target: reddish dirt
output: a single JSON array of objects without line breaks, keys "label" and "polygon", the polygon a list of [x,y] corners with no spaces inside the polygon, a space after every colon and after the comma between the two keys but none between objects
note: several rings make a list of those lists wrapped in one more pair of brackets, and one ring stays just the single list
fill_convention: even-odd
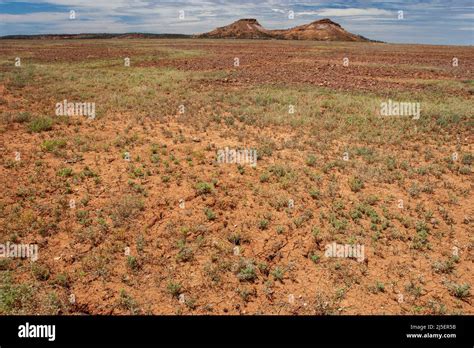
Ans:
[{"label": "reddish dirt", "polygon": [[[25,123],[2,123],[0,142],[1,212],[0,237],[40,245],[41,263],[50,270],[49,280],[35,280],[29,262],[16,259],[6,268],[14,274],[17,285],[35,282],[40,299],[32,305],[38,313],[67,314],[359,314],[431,314],[474,313],[471,298],[457,299],[446,289],[448,281],[473,284],[473,225],[472,172],[464,176],[447,165],[445,159],[454,149],[473,154],[472,129],[459,129],[459,133],[417,134],[395,145],[354,144],[349,138],[328,138],[331,130],[249,125],[236,118],[226,123],[232,113],[223,111],[219,120],[211,122],[214,112],[205,106],[186,115],[168,118],[164,111],[166,105],[156,104],[156,118],[139,116],[136,107],[129,112],[111,112],[93,122],[82,120],[54,124],[52,130],[30,134]],[[115,61],[127,56],[156,55],[155,59],[136,62],[138,68],[168,67],[186,71],[230,72],[232,76],[198,81],[189,87],[202,91],[223,90],[229,94],[251,85],[324,86],[342,91],[424,90],[426,80],[464,81],[473,80],[473,47],[443,47],[360,43],[336,44],[276,41],[214,41],[197,39],[178,42],[146,42],[150,49],[134,48],[135,40],[126,41],[127,48],[108,46],[102,41],[50,43],[33,42],[37,47],[24,48],[17,42],[0,47],[0,57],[10,59],[22,51],[33,63],[54,62],[85,63],[107,58],[116,69]],[[324,255],[325,244],[335,241],[329,215],[338,209],[337,202],[343,202],[344,215],[372,194],[380,198],[373,206],[382,217],[381,203],[388,205],[388,215],[424,220],[430,229],[430,248],[419,250],[411,248],[417,232],[415,225],[394,218],[390,227],[379,236],[372,234],[370,220],[352,225],[341,238],[351,236],[366,244],[366,260],[323,258],[314,263],[311,254]],[[235,165],[219,166],[215,165],[215,149],[242,145],[260,147],[270,144],[274,152],[261,158],[255,171],[247,166],[242,174]],[[398,182],[393,172],[376,173],[386,162],[371,163],[359,154],[347,165],[321,170],[326,164],[340,158],[346,147],[368,146],[380,156],[395,155],[405,181]],[[0,84],[0,112],[18,113],[20,101],[30,100],[27,110],[35,114],[37,105],[51,101],[42,99],[42,88],[5,86],[9,81]],[[110,219],[127,195],[141,196],[145,207],[124,219],[118,227]],[[288,186],[273,173],[266,182],[260,178],[276,164],[298,170],[299,179]],[[374,168],[375,175],[358,194],[352,191],[346,183],[362,167]],[[453,245],[459,248],[461,257],[452,274],[434,272],[433,263],[451,257]],[[255,280],[243,281],[236,276],[241,258],[256,260]],[[204,51],[205,57],[171,59],[161,48]],[[67,145],[56,154],[42,149],[44,140],[67,138]],[[406,193],[411,183],[418,182],[435,187],[415,198]],[[196,182],[215,182],[212,191],[202,195],[196,191]],[[473,90],[445,88],[442,95],[470,96]],[[138,262],[136,269],[129,268],[123,249],[128,246]],[[416,170],[429,165],[442,166],[441,173],[418,174]],[[150,144],[159,144],[159,163],[150,161]],[[180,243],[184,239],[194,253],[183,261]],[[149,174],[133,178],[131,167],[144,165]],[[50,292],[57,292],[61,306],[52,307],[47,300]],[[62,178],[56,173],[67,165],[77,176]],[[79,222],[78,210],[87,210],[93,222]],[[182,284],[177,293],[184,294],[184,303],[170,289],[170,282]],[[66,286],[55,281],[63,272],[72,277]],[[317,166],[308,166],[307,155],[317,153]],[[98,174],[100,181],[83,174],[86,166]],[[122,152],[126,148],[133,153],[131,162],[123,161]],[[407,203],[402,214],[395,204],[400,196]],[[147,191],[139,194],[130,183],[131,178]],[[203,212],[208,207],[218,214],[212,221]],[[322,197],[316,199],[309,194],[309,189],[317,187]],[[450,68],[453,55],[463,63],[456,69]],[[14,151],[22,151],[21,163],[14,163]],[[67,204],[72,197],[80,207],[73,211]],[[120,295],[122,288],[134,300],[129,302]],[[260,225],[270,212],[270,227]],[[287,207],[289,197],[295,198],[294,208]],[[240,57],[240,67],[233,67],[234,57]],[[409,162],[409,170],[401,170],[402,161]],[[72,293],[77,297],[74,305],[67,301]],[[314,226],[322,232],[316,239],[313,234]],[[281,277],[275,276],[279,267],[285,269]],[[374,288],[377,281],[385,284],[383,289]],[[349,57],[349,66],[343,66],[342,58]],[[105,218],[107,229],[96,221]],[[275,229],[280,225],[286,228],[282,233]],[[438,207],[447,207],[446,216]],[[239,247],[239,255],[234,254],[235,245]],[[181,198],[186,207],[178,208]],[[301,225],[294,223],[304,216]]]},{"label": "reddish dirt", "polygon": [[[470,58],[473,49],[459,47],[446,49],[439,47],[427,46],[391,45],[375,43],[357,44],[346,44],[334,47],[333,44],[316,44],[302,42],[288,47],[282,42],[267,42],[264,50],[255,42],[218,43],[210,41],[189,45],[178,45],[191,49],[198,48],[208,53],[205,57],[174,59],[160,59],[155,61],[141,62],[138,66],[149,67],[155,66],[164,67],[173,67],[181,70],[210,71],[221,71],[232,72],[232,78],[222,78],[218,83],[225,85],[268,84],[273,85],[296,84],[314,85],[346,90],[361,90],[378,91],[382,89],[419,90],[427,88],[423,80],[454,80],[474,78],[474,64]],[[463,62],[462,67],[451,67],[453,56]],[[343,60],[346,56],[349,60],[349,66],[343,66]],[[235,57],[239,59],[239,67],[233,67]],[[471,95],[472,91],[465,89],[463,95]],[[445,92],[451,92],[448,87],[444,87]]]}]

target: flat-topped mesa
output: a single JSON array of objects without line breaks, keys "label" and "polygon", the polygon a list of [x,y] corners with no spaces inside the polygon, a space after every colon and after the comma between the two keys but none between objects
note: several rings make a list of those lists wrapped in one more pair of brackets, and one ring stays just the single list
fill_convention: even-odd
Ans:
[{"label": "flat-topped mesa", "polygon": [[265,39],[272,38],[268,31],[264,29],[256,19],[252,18],[243,18],[245,19],[240,19],[227,26],[220,27],[210,32],[199,35],[196,37],[207,38],[226,38],[249,39]]},{"label": "flat-topped mesa", "polygon": [[324,19],[313,21],[315,22],[309,23],[312,24],[325,24],[334,25],[340,27],[341,27],[341,25],[335,22],[334,22],[328,18],[324,18]]},{"label": "flat-topped mesa", "polygon": [[368,41],[368,40],[358,35],[353,34],[347,31],[338,24],[328,19],[323,19],[321,20],[315,21],[309,24],[302,25],[285,30],[277,31],[273,31],[280,37],[278,38],[297,40],[306,40],[329,41]]},{"label": "flat-topped mesa", "polygon": [[201,38],[223,38],[246,39],[269,39],[304,40],[327,41],[371,41],[363,37],[350,33],[344,29],[338,24],[327,18],[314,21],[308,24],[301,25],[296,27],[282,30],[268,30],[262,27],[258,21],[254,18],[244,18],[236,21],[231,24],[197,36]]},{"label": "flat-topped mesa", "polygon": [[255,24],[260,25],[257,20],[258,19],[252,18],[242,18],[244,19],[240,19],[235,22],[234,21],[234,25],[236,23],[243,23],[245,22],[251,24]]}]

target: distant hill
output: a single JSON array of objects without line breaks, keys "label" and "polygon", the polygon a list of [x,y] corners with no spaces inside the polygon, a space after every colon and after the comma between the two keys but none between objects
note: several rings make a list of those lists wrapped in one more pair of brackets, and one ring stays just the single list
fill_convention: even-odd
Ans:
[{"label": "distant hill", "polygon": [[143,39],[152,38],[191,38],[191,35],[179,34],[162,34],[140,33],[125,33],[119,34],[97,33],[91,33],[89,34],[50,34],[28,35],[13,35],[1,36],[0,39],[46,39],[50,40],[73,39],[138,39],[145,38]]},{"label": "distant hill", "polygon": [[372,41],[364,37],[351,33],[342,28],[339,24],[334,22],[329,19],[323,19],[307,24],[288,29],[280,30],[270,30],[263,28],[256,19],[241,19],[231,24],[218,28],[210,32],[195,36],[201,38],[224,38],[247,39],[275,39],[298,40],[336,41]]},{"label": "distant hill", "polygon": [[241,19],[231,24],[223,27],[220,27],[210,32],[198,35],[196,36],[202,38],[225,38],[248,39],[270,39],[275,37],[270,30],[267,30],[261,26],[259,22],[255,19]]}]

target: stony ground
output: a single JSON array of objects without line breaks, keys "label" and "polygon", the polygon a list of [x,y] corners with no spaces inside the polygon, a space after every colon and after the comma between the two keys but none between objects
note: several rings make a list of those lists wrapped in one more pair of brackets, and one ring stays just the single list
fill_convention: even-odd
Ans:
[{"label": "stony ground", "polygon": [[[473,48],[369,43],[329,43],[278,41],[196,40],[128,40],[2,41],[0,48],[0,243],[38,244],[39,260],[0,258],[0,314],[101,314],[472,314],[474,200],[473,195]],[[258,150],[257,166],[217,163],[217,151],[224,148]],[[380,116],[381,103],[389,101],[421,103],[421,118]],[[55,115],[56,102],[95,102],[96,117]],[[365,247],[363,260],[327,256],[326,246],[333,244]]]}]

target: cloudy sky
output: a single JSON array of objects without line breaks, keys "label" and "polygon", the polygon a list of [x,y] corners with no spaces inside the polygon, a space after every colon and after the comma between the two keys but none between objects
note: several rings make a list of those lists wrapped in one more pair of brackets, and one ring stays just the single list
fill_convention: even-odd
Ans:
[{"label": "cloudy sky", "polygon": [[[474,45],[474,0],[393,0],[379,1],[347,0],[343,1],[325,0],[162,0],[39,0],[24,1],[0,0],[0,36],[15,34],[74,33],[106,32],[111,33],[133,32],[194,34],[209,31],[216,27],[226,25],[240,18],[255,18],[265,27],[270,29],[285,28],[307,23],[324,18],[330,18],[351,32],[373,39],[399,43],[418,43]],[[70,10],[75,10],[75,19],[70,19]],[[403,19],[399,19],[399,11],[403,11]],[[180,17],[180,11],[184,11],[184,19]],[[294,12],[294,18],[290,19],[290,11]]]}]

